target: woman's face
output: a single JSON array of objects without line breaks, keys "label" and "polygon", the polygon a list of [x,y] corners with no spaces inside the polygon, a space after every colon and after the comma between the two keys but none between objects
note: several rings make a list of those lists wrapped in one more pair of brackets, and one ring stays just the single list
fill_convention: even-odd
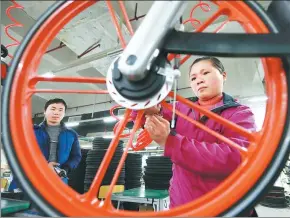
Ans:
[{"label": "woman's face", "polygon": [[190,72],[190,84],[192,89],[197,97],[202,100],[208,100],[222,93],[224,81],[226,80],[226,74],[225,72],[221,74],[220,71],[213,66],[210,60],[203,60],[193,65]]}]

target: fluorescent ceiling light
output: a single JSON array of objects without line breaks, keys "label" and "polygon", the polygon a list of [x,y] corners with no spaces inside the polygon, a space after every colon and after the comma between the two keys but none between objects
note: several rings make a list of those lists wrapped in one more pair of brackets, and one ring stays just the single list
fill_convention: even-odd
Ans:
[{"label": "fluorescent ceiling light", "polygon": [[[119,121],[117,120],[113,117],[106,117],[102,120],[107,123],[108,122],[112,122]],[[123,119],[123,116],[116,116],[120,119]]]},{"label": "fluorescent ceiling light", "polygon": [[148,150],[155,150],[159,147],[155,146],[150,146],[145,148]]},{"label": "fluorescent ceiling light", "polygon": [[81,148],[90,148],[88,149],[92,148],[92,145],[80,145]]},{"label": "fluorescent ceiling light", "polygon": [[47,78],[51,78],[55,76],[53,72],[48,72],[42,75],[42,76]]},{"label": "fluorescent ceiling light", "polygon": [[102,136],[103,138],[110,139],[114,138],[114,135],[106,135]]},{"label": "fluorescent ceiling light", "polygon": [[74,127],[79,125],[79,122],[69,122],[65,124],[67,127]]}]

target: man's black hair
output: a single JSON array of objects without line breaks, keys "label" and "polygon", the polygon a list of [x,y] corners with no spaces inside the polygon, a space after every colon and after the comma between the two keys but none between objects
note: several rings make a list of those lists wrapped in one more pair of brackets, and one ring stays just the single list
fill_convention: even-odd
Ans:
[{"label": "man's black hair", "polygon": [[49,99],[51,100],[47,101],[44,107],[45,112],[46,110],[47,109],[49,105],[57,103],[62,103],[65,107],[65,111],[67,109],[67,105],[65,101],[63,99],[57,98],[53,98],[55,99]]},{"label": "man's black hair", "polygon": [[199,58],[194,61],[191,65],[189,69],[190,69],[190,72],[192,67],[192,66],[197,63],[201,61],[207,60],[211,62],[214,68],[215,67],[218,71],[219,69],[219,71],[221,74],[225,72],[225,69],[223,65],[220,60],[214,57],[201,57],[203,58]]}]

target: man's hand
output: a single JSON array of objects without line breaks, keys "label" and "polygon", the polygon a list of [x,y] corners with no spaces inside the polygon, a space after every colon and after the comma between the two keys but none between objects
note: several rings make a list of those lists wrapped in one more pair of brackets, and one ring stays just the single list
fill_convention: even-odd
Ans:
[{"label": "man's hand", "polygon": [[153,140],[161,146],[165,146],[168,136],[170,132],[170,122],[160,116],[156,115],[147,115],[146,118],[145,127],[149,134],[152,139]]},{"label": "man's hand", "polygon": [[53,162],[49,162],[48,165],[55,173],[54,166],[59,166],[59,163]]}]

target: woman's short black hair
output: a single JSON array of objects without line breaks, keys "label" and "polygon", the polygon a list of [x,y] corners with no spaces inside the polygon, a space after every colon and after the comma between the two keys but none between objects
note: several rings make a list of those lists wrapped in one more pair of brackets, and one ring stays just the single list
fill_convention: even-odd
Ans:
[{"label": "woman's short black hair", "polygon": [[49,99],[51,100],[47,101],[44,107],[45,112],[46,110],[47,109],[49,105],[57,103],[62,103],[65,107],[65,111],[67,109],[67,105],[65,101],[63,99],[57,98],[53,98],[55,99]]},{"label": "woman's short black hair", "polygon": [[206,60],[211,61],[211,62],[214,68],[215,67],[218,71],[219,69],[219,71],[221,74],[225,72],[225,69],[223,65],[219,59],[214,57],[200,57],[202,58],[198,58],[191,64],[190,68],[190,72],[192,67],[192,66],[197,63],[201,61],[202,61]]}]

